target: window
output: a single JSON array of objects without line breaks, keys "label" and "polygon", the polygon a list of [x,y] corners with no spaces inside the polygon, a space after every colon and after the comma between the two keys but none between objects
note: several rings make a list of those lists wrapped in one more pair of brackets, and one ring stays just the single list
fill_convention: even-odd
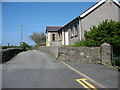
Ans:
[{"label": "window", "polygon": [[78,34],[78,28],[76,24],[75,29],[75,35],[77,38]]},{"label": "window", "polygon": [[73,37],[74,33],[73,26],[71,29],[71,33],[70,31],[71,35],[71,39]]},{"label": "window", "polygon": [[55,41],[55,34],[52,34],[52,41]]}]

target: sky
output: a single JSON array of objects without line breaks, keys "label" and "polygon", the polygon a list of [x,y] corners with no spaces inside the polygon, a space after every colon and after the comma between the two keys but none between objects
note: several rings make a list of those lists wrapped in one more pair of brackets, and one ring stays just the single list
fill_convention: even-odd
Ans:
[{"label": "sky", "polygon": [[29,44],[30,45],[35,45],[35,43],[31,40],[29,38],[30,34],[31,36],[33,32],[38,32],[36,33],[44,32],[45,34],[46,26],[63,26],[65,25],[77,17],[84,11],[94,4],[96,3],[94,2],[2,2],[2,45],[8,45],[8,43],[11,45],[20,45],[21,38],[20,31],[21,30],[20,26],[23,25],[23,41]]},{"label": "sky", "polygon": [[2,3],[0,1],[0,45],[2,42]]}]

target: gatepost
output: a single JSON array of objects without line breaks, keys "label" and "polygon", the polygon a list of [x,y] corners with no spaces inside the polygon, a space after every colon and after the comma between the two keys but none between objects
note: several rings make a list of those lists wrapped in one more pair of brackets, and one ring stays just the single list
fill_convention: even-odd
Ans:
[{"label": "gatepost", "polygon": [[111,64],[111,45],[107,43],[103,43],[101,46],[101,58],[102,64]]}]

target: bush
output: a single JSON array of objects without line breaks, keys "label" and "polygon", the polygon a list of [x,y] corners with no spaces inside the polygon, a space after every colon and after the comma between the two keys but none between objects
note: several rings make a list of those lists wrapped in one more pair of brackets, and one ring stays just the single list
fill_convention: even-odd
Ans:
[{"label": "bush", "polygon": [[20,46],[2,46],[2,49],[13,48],[20,48]]},{"label": "bush", "polygon": [[7,49],[9,47],[7,46],[2,46],[2,49]]},{"label": "bush", "polygon": [[91,47],[92,46],[99,46],[100,45],[99,42],[95,42],[94,40],[88,39],[89,40],[85,40],[85,46]]},{"label": "bush", "polygon": [[83,41],[74,42],[76,43],[73,45],[69,45],[72,47],[78,47],[89,46],[87,47],[96,46],[100,46],[93,41],[95,40],[85,40]]},{"label": "bush", "polygon": [[40,46],[46,46],[46,42],[42,42],[42,43],[37,44]]},{"label": "bush", "polygon": [[120,56],[118,57],[114,57],[112,60],[112,65],[115,66],[119,66],[120,68]]},{"label": "bush", "polygon": [[99,24],[98,27],[94,26],[89,29],[91,30],[87,32],[86,30],[85,35],[85,40],[89,41],[87,43],[88,46],[99,46],[103,43],[105,42],[110,44],[113,45],[118,46],[119,48],[120,44],[120,22],[118,22],[110,20],[111,21],[106,20],[105,21]]},{"label": "bush", "polygon": [[92,26],[90,29],[90,31],[85,31],[85,40],[83,41],[79,41],[77,42],[73,45],[72,46],[78,47],[85,46],[89,46],[87,47],[94,46],[99,46],[104,43],[105,43],[105,42],[110,44],[114,46],[120,47],[120,22],[118,22],[110,20],[111,21],[106,20],[101,23],[96,27],[97,26]]},{"label": "bush", "polygon": [[30,50],[31,48],[31,46],[24,42],[22,45],[19,46],[24,50]]},{"label": "bush", "polygon": [[76,41],[74,45],[72,45],[70,46],[77,47],[81,47],[86,46],[86,42],[84,41],[78,41],[77,43]]}]

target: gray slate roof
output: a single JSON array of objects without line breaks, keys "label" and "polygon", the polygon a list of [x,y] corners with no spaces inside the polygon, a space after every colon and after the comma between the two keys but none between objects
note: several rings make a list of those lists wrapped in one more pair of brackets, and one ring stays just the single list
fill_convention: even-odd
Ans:
[{"label": "gray slate roof", "polygon": [[63,27],[61,26],[47,26],[46,29],[46,33],[47,31],[50,32],[56,32],[61,28]]}]

